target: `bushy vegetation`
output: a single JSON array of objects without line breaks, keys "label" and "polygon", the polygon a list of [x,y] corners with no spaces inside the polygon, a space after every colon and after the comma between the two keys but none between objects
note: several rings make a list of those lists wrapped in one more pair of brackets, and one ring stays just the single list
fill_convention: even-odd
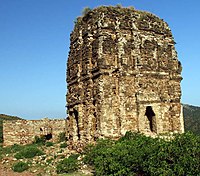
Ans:
[{"label": "bushy vegetation", "polygon": [[44,145],[46,141],[46,140],[45,136],[42,136],[38,137],[40,136],[35,136],[33,143],[34,144]]},{"label": "bushy vegetation", "polygon": [[13,164],[12,169],[13,171],[18,172],[22,172],[28,169],[29,168],[27,163],[20,161],[18,162]]},{"label": "bushy vegetation", "polygon": [[28,146],[22,149],[22,150],[17,153],[16,153],[14,157],[18,159],[29,158],[34,158],[32,157],[43,155],[44,153],[39,149],[35,146]]},{"label": "bushy vegetation", "polygon": [[66,134],[65,132],[61,132],[60,134],[59,132],[58,138],[58,142],[62,142],[67,141]]},{"label": "bushy vegetation", "polygon": [[60,148],[66,148],[67,147],[67,143],[61,143],[60,146]]},{"label": "bushy vegetation", "polygon": [[54,142],[46,142],[45,146],[48,147],[55,145],[52,143]]},{"label": "bushy vegetation", "polygon": [[56,170],[58,174],[67,173],[69,173],[77,171],[79,166],[78,161],[77,159],[79,155],[77,154],[73,154],[69,156],[69,157],[62,160],[57,164]]},{"label": "bushy vegetation", "polygon": [[88,146],[85,151],[85,155],[84,162],[94,167],[95,175],[99,176],[104,175],[104,176],[109,175],[121,176],[122,175],[126,176],[131,175],[157,176],[158,175],[198,175],[200,168],[200,137],[195,135],[191,133],[187,133],[179,135],[175,135],[173,140],[167,141],[161,138],[155,138],[147,137],[141,134],[127,132],[126,135],[117,141],[105,140],[99,140],[96,146]]},{"label": "bushy vegetation", "polygon": [[13,144],[15,145],[5,147],[1,147],[0,149],[0,153],[1,153],[4,154],[2,153],[6,154],[15,153],[23,149],[24,147],[24,146],[16,144]]},{"label": "bushy vegetation", "polygon": [[0,159],[3,158],[4,155],[15,153],[21,151],[25,146],[20,145],[16,144],[13,144],[15,145],[5,147],[1,146],[0,149]]}]

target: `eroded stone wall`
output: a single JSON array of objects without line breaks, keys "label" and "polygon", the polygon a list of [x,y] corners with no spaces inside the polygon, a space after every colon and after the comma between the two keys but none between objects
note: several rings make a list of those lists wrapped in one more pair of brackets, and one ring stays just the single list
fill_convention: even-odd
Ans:
[{"label": "eroded stone wall", "polygon": [[163,20],[149,13],[135,10],[131,8],[107,7],[99,7],[89,12],[78,19],[70,38],[71,43],[69,56],[67,64],[67,81],[68,85],[67,102],[68,117],[67,120],[67,132],[70,143],[83,143],[92,142],[101,137],[106,137],[117,138],[125,134],[126,131],[132,131],[155,134],[172,131],[173,132],[183,132],[183,125],[182,108],[180,103],[181,93],[180,81],[182,80],[181,73],[182,68],[181,64],[178,60],[173,38],[169,26]]},{"label": "eroded stone wall", "polygon": [[45,119],[41,120],[17,120],[3,121],[3,142],[4,146],[6,146],[16,144],[28,144],[33,142],[35,137],[36,136],[40,137],[43,136],[52,136],[52,139],[49,139],[53,142],[57,142],[59,134],[63,132],[66,132],[66,120],[62,120],[56,119],[53,120],[49,119]]}]

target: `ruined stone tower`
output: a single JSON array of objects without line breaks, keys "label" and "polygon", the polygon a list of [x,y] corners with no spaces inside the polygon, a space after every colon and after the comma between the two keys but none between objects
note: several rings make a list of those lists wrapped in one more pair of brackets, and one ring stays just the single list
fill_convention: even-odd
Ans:
[{"label": "ruined stone tower", "polygon": [[178,60],[174,45],[175,43],[169,27],[163,20],[149,13],[135,10],[131,8],[107,7],[99,7],[78,18],[70,39],[71,40],[70,51],[67,66],[67,81],[68,85],[67,102],[67,109],[68,113],[67,124],[67,133],[70,142],[78,142],[85,143],[94,141],[100,137],[106,137],[117,138],[125,134],[126,130],[151,134],[156,134],[166,132],[183,132],[183,120],[180,100],[181,94],[180,81],[182,80],[181,73],[182,68],[181,64]]}]

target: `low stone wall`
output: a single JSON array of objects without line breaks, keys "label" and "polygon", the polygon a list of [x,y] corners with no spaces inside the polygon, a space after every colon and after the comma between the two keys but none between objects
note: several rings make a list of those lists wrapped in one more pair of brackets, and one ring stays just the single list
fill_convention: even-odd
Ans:
[{"label": "low stone wall", "polygon": [[56,142],[58,139],[59,134],[66,131],[66,121],[63,119],[53,119],[55,120],[49,119],[43,119],[41,120],[19,120],[3,121],[3,134],[4,146],[6,146],[16,144],[28,144],[33,142],[36,135],[37,136],[41,136],[43,135],[47,137],[50,137],[52,142]]}]

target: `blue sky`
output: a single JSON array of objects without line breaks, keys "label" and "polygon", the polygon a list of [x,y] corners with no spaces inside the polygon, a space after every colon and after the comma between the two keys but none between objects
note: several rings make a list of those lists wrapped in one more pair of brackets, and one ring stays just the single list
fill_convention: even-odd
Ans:
[{"label": "blue sky", "polygon": [[200,83],[199,79],[200,69],[200,45],[199,47],[200,36],[199,32],[200,28],[200,0],[105,0],[13,0],[0,0],[0,114],[16,115],[26,119],[37,119],[45,117],[56,118],[65,118],[66,114],[65,103],[66,103],[65,96],[67,90],[66,85],[66,63],[69,51],[70,33],[73,29],[74,21],[81,13],[84,7],[88,7],[93,8],[102,5],[113,5],[120,4],[124,6],[134,6],[136,9],[149,11],[163,19],[169,24],[176,42],[176,47],[179,59],[182,63],[183,67],[182,96],[182,102],[189,104],[200,106],[200,100],[199,91]]}]

